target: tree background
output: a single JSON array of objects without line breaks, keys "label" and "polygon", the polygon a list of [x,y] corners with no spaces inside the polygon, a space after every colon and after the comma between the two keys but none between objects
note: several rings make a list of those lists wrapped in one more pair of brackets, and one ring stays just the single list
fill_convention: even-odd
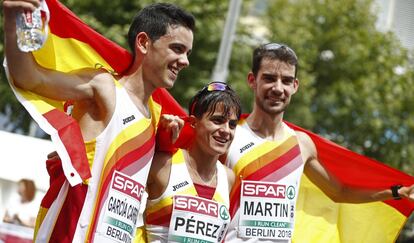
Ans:
[{"label": "tree background", "polygon": [[[323,0],[316,1],[298,0],[258,1],[244,0],[230,62],[228,83],[241,95],[245,113],[250,111],[253,97],[245,82],[251,61],[251,52],[258,42],[271,42],[286,43],[295,50],[299,58],[299,71],[300,87],[285,115],[286,120],[319,134],[354,151],[383,162],[412,175],[414,174],[414,77],[414,55],[402,47],[397,38],[390,32],[385,33],[377,31],[375,26],[376,18],[372,0],[349,0],[345,1]],[[205,84],[210,81],[212,71],[216,60],[228,6],[228,1],[216,0],[176,0],[169,2],[178,4],[193,13],[197,20],[197,29],[195,34],[194,49],[190,57],[190,67],[182,72],[171,93],[185,109],[190,97]],[[127,49],[126,36],[131,20],[138,10],[155,1],[142,0],[138,1],[122,0],[62,0],[62,2],[93,28]],[[2,72],[0,83],[0,112],[10,118],[8,129],[14,131],[19,129],[27,132],[31,121],[27,113],[15,99]],[[0,43],[0,53],[3,57],[3,43]],[[245,16],[252,16],[255,21],[251,21]],[[2,40],[4,34],[0,32]]]}]

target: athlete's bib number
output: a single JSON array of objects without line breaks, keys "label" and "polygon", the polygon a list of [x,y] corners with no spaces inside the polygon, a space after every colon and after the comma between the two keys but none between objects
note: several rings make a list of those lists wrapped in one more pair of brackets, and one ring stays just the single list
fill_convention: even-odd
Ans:
[{"label": "athlete's bib number", "polygon": [[103,220],[100,221],[98,225],[98,232],[116,242],[131,242],[135,235],[136,227],[141,199],[143,193],[145,189],[144,186],[127,175],[115,170],[111,183],[106,201],[102,210],[104,214]]},{"label": "athlete's bib number", "polygon": [[202,243],[213,242],[221,242],[227,230],[230,219],[228,210],[225,206],[213,201],[198,197],[179,195],[173,197],[173,210],[169,230],[169,242],[198,242]]},{"label": "athlete's bib number", "polygon": [[242,180],[239,222],[239,237],[250,238],[273,239],[290,239],[292,236],[292,230],[294,226],[294,215],[295,209],[294,202],[294,198],[296,194],[295,189],[293,186],[272,183],[266,182],[248,181]]}]

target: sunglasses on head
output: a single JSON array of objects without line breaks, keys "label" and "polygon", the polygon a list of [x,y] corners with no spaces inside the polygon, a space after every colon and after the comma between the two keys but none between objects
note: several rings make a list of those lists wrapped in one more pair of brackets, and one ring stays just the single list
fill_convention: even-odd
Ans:
[{"label": "sunglasses on head", "polygon": [[[230,86],[223,82],[215,81],[209,83],[205,86],[198,92],[196,96],[198,96],[202,93],[206,91],[209,92],[215,91],[219,91],[232,90]],[[198,101],[198,98],[196,98],[192,104],[191,106],[190,113],[191,115],[192,113],[193,115],[195,106]]]},{"label": "sunglasses on head", "polygon": [[200,93],[206,91],[206,90],[210,92],[213,91],[223,91],[227,89],[231,89],[226,83],[217,81],[212,81],[214,82],[211,82],[204,87],[203,88],[200,92]]}]

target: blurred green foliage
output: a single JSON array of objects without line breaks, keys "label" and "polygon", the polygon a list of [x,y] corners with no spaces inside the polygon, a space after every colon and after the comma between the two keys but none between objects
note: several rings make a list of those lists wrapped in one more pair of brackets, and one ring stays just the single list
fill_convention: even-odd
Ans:
[{"label": "blurred green foliage", "polygon": [[300,60],[299,76],[301,87],[286,115],[286,119],[311,130],[353,150],[384,162],[413,174],[414,144],[414,110],[410,104],[414,104],[414,71],[412,59],[409,63],[409,54],[392,33],[380,33],[375,28],[376,17],[372,12],[373,6],[371,1],[350,0],[346,1],[333,1],[279,0],[277,1],[268,1],[269,5],[263,16],[263,20],[269,30],[267,38],[273,41],[287,43],[296,50]]}]

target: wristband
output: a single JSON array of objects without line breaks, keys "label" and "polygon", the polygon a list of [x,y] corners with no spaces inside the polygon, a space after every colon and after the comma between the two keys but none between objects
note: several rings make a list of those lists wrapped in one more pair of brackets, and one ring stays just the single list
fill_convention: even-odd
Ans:
[{"label": "wristband", "polygon": [[401,198],[400,193],[399,195],[398,190],[402,187],[404,186],[401,185],[393,185],[395,186],[391,186],[392,195],[395,200],[400,200]]}]

